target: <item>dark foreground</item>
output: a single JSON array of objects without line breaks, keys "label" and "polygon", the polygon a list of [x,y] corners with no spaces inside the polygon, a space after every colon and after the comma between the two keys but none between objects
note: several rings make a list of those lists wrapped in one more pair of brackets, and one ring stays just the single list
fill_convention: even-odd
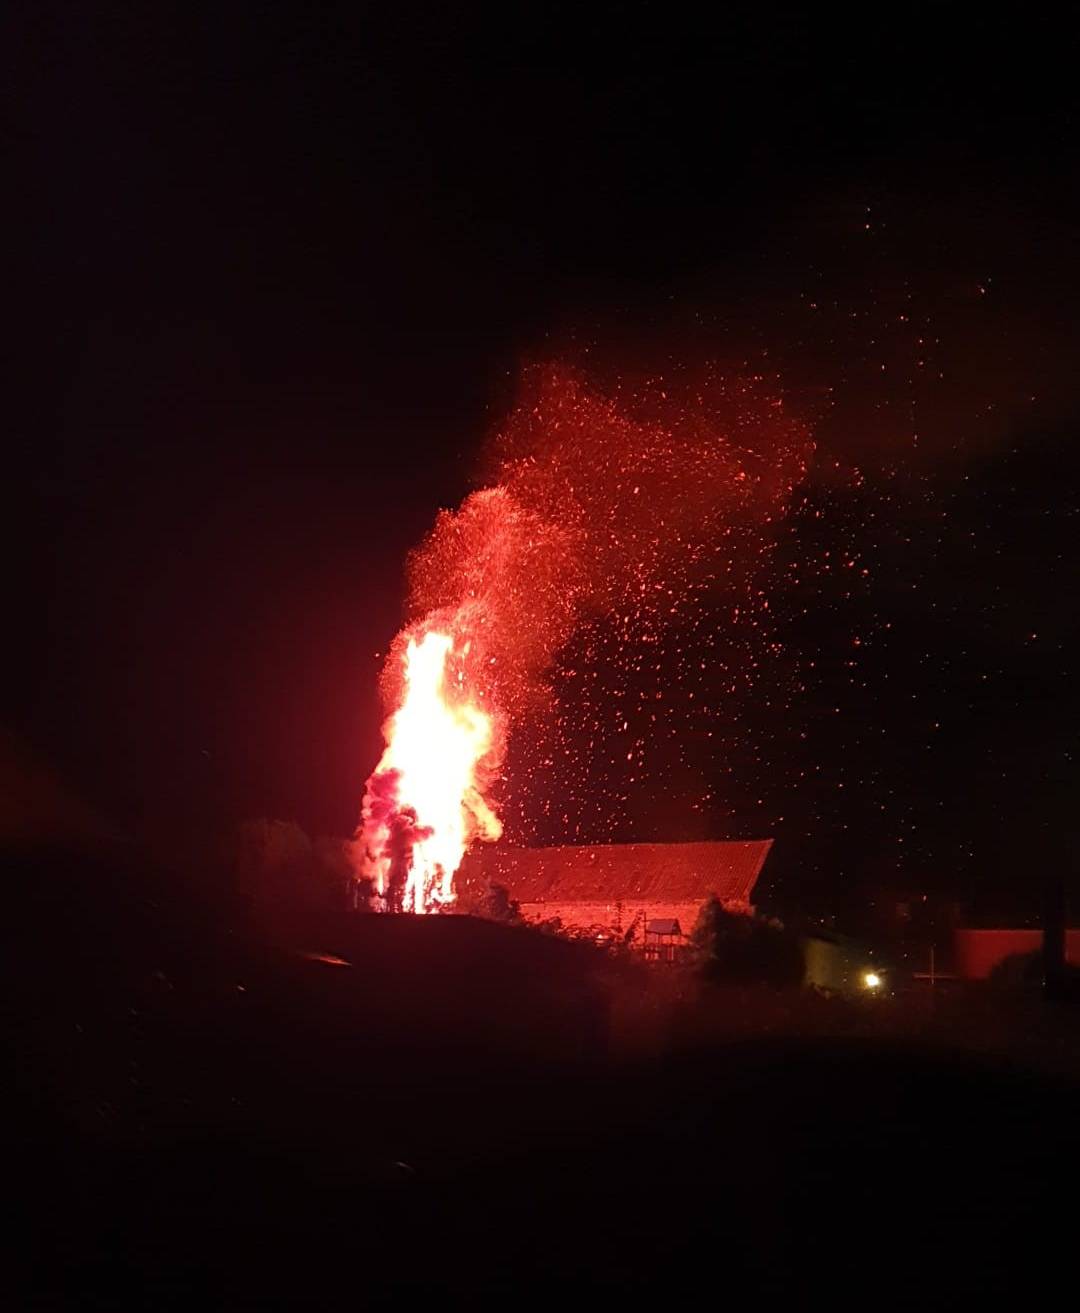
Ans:
[{"label": "dark foreground", "polygon": [[945,1051],[908,1036],[775,1034],[758,1038],[665,1041],[640,984],[569,944],[464,919],[365,921],[297,932],[297,944],[272,946],[173,916],[160,902],[102,923],[91,900],[45,926],[46,905],[33,897],[36,935],[10,933],[5,954],[17,1101],[8,1118],[8,1173],[16,1214],[8,1272],[24,1308],[267,1309],[438,1300],[441,1307],[609,1297],[630,1305],[788,1296],[877,1306],[965,1304],[979,1294],[1030,1296],[1070,1282],[1080,1127],[1076,1083],[1031,1064]]}]

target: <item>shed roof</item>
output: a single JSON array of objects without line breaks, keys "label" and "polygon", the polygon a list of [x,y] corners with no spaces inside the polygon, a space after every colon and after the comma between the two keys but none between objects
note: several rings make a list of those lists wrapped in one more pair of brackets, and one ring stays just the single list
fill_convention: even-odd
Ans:
[{"label": "shed roof", "polygon": [[647,921],[645,928],[646,935],[669,936],[681,936],[682,932],[679,920],[675,918],[656,918]]},{"label": "shed roof", "polygon": [[479,845],[466,857],[462,872],[466,880],[478,877],[502,886],[520,903],[553,902],[700,902],[714,894],[724,902],[748,903],[773,840],[761,840],[515,848],[499,845]]}]

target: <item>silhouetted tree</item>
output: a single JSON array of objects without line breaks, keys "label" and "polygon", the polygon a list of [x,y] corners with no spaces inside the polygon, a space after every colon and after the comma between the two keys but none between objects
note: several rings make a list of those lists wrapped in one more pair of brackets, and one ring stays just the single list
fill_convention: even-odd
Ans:
[{"label": "silhouetted tree", "polygon": [[766,983],[778,986],[792,986],[801,983],[804,968],[802,951],[798,938],[778,921],[740,912],[731,912],[714,896],[703,904],[691,933],[691,940],[704,978],[717,982],[744,983]]}]

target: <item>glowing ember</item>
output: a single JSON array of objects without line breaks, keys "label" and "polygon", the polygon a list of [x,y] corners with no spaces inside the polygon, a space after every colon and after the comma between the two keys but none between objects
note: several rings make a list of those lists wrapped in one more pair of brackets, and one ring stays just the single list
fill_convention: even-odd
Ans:
[{"label": "glowing ember", "polygon": [[[454,901],[453,877],[470,842],[475,838],[494,840],[501,834],[501,824],[479,790],[480,765],[491,756],[495,742],[493,719],[465,696],[463,671],[452,681],[449,668],[454,656],[453,640],[445,633],[429,631],[419,639],[409,638],[404,659],[404,698],[384,729],[387,745],[368,790],[364,806],[365,833],[374,888],[388,907],[423,914]],[[467,658],[470,645],[466,642],[461,656]]]},{"label": "glowing ember", "polygon": [[[780,525],[813,450],[808,433],[760,378],[728,381],[709,371],[599,389],[579,371],[559,365],[526,370],[517,405],[488,450],[488,486],[469,495],[457,511],[440,511],[431,533],[410,560],[410,622],[393,643],[382,677],[386,749],[364,795],[362,832],[364,867],[382,909],[429,913],[454,903],[454,875],[473,840],[499,838],[502,827],[490,801],[512,730],[517,733],[516,757],[498,795],[519,842],[548,818],[577,840],[601,841],[633,811],[633,791],[653,767],[680,785],[692,809],[711,806],[709,786],[681,763],[656,756],[666,739],[713,735],[718,705],[706,692],[732,694],[778,654],[764,577]],[[718,646],[719,628],[747,653]],[[597,824],[584,825],[584,807],[595,808]],[[666,810],[679,803],[670,789]]]}]

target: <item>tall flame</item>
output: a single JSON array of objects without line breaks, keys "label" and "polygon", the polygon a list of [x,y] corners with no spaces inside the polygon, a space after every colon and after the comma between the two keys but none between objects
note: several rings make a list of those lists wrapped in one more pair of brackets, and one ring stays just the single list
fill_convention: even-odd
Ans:
[{"label": "tall flame", "polygon": [[363,815],[369,870],[377,894],[388,908],[417,913],[431,912],[454,901],[453,877],[470,843],[477,838],[495,840],[502,834],[500,821],[480,790],[480,771],[496,742],[494,718],[468,698],[462,673],[452,679],[450,665],[454,656],[468,657],[469,643],[457,654],[450,635],[432,630],[408,640],[403,659],[403,699],[384,727],[386,747],[365,795]]}]

